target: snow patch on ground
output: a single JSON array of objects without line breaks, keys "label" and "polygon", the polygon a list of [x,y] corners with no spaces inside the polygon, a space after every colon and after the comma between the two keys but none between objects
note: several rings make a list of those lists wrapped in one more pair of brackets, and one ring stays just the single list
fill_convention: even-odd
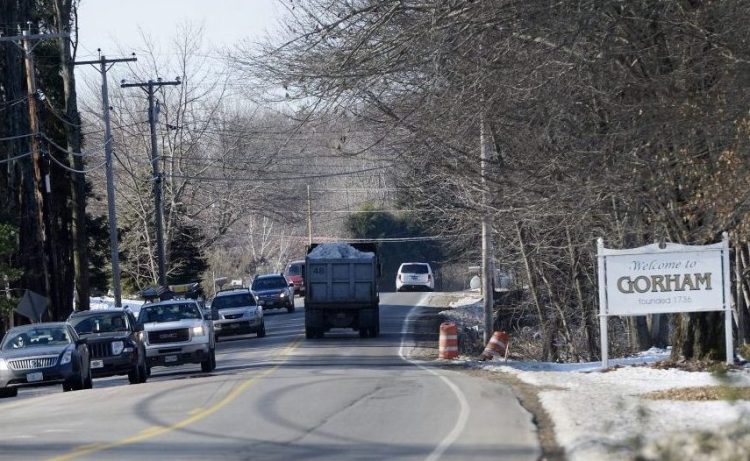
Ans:
[{"label": "snow patch on ground", "polygon": [[307,256],[312,259],[360,259],[373,258],[375,253],[369,252],[363,252],[358,250],[350,245],[345,243],[338,242],[336,243],[327,243],[321,244],[314,248]]},{"label": "snow patch on ground", "polygon": [[[90,297],[90,307],[92,310],[101,309],[111,309],[115,308],[115,300],[111,297],[104,296],[102,297]],[[136,315],[145,301],[144,300],[130,299],[122,299],[121,302],[123,308],[129,308]]]},{"label": "snow patch on ground", "polygon": [[[682,401],[645,399],[644,394],[667,389],[706,386],[750,386],[750,369],[734,370],[721,379],[708,372],[691,372],[674,369],[656,369],[641,365],[669,359],[670,350],[651,349],[631,357],[614,358],[609,361],[613,369],[602,371],[600,362],[566,364],[520,361],[496,361],[481,362],[464,358],[463,362],[468,366],[482,368],[492,371],[512,373],[525,382],[540,388],[540,401],[553,421],[558,444],[563,447],[570,461],[597,461],[633,459],[640,455],[644,459],[749,459],[748,444],[735,443],[750,431],[750,404],[747,400],[731,401]],[[450,303],[451,309],[440,312],[445,318],[468,327],[481,325],[483,315],[481,299],[470,295]],[[712,445],[729,447],[712,456],[700,451],[706,447],[701,437],[694,437],[697,432],[715,434],[710,438]],[[672,458],[667,458],[656,448],[669,442]],[[726,438],[725,434],[740,434]],[[740,455],[733,458],[732,450]]]}]

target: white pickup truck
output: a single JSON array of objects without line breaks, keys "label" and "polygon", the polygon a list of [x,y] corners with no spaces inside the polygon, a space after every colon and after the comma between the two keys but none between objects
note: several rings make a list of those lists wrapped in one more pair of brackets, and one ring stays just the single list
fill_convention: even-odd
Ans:
[{"label": "white pickup truck", "polygon": [[211,319],[205,317],[203,312],[196,301],[188,299],[180,299],[144,304],[139,311],[138,323],[143,326],[144,341],[146,350],[146,358],[149,368],[155,366],[174,366],[189,363],[200,363],[203,372],[209,372],[215,369],[216,365],[215,353],[215,337],[213,325]]}]

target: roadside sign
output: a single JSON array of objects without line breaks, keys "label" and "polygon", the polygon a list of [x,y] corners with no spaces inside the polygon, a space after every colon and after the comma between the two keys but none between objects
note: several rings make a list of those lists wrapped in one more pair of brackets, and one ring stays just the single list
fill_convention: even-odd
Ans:
[{"label": "roadside sign", "polygon": [[727,362],[731,364],[733,357],[731,312],[731,282],[729,270],[729,254],[728,235],[724,233],[723,240],[715,244],[696,246],[668,243],[662,246],[656,244],[630,249],[613,249],[605,248],[601,237],[597,243],[602,349],[602,366],[607,368],[607,317],[686,312],[725,311]]}]

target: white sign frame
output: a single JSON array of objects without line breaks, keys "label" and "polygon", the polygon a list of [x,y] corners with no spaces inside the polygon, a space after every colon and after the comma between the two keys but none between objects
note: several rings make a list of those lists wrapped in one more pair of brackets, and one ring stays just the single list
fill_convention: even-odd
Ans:
[{"label": "white sign frame", "polygon": [[601,238],[597,239],[597,247],[602,363],[603,368],[608,368],[608,343],[607,320],[609,316],[630,316],[665,313],[725,311],[725,340],[727,363],[733,363],[733,356],[731,282],[729,268],[729,250],[728,234],[724,232],[720,243],[701,246],[668,243],[662,246],[655,244],[629,249],[606,249]]}]

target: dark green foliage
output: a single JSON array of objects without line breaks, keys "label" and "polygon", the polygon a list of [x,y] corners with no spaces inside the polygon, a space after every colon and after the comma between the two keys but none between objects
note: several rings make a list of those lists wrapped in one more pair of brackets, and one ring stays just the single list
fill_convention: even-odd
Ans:
[{"label": "dark green foliage", "polygon": [[[353,238],[362,239],[401,238],[422,237],[430,234],[429,230],[415,219],[411,214],[405,213],[398,216],[394,214],[380,211],[372,205],[365,205],[360,213],[352,214],[347,221],[347,227]],[[386,291],[395,290],[395,279],[399,265],[403,262],[429,262],[436,271],[442,258],[442,251],[438,244],[429,240],[408,242],[379,242],[379,255],[382,269],[379,285],[381,290]]]},{"label": "dark green foliage", "polygon": [[200,280],[201,275],[208,267],[205,259],[201,251],[201,247],[204,240],[202,233],[198,227],[187,224],[184,224],[174,231],[172,239],[169,243],[169,267],[167,279],[170,284],[179,284],[192,282]]},{"label": "dark green foliage", "polygon": [[106,293],[110,285],[111,275],[111,253],[108,226],[108,220],[107,216],[94,217],[88,216],[88,220],[89,256],[89,277],[92,293]]}]

